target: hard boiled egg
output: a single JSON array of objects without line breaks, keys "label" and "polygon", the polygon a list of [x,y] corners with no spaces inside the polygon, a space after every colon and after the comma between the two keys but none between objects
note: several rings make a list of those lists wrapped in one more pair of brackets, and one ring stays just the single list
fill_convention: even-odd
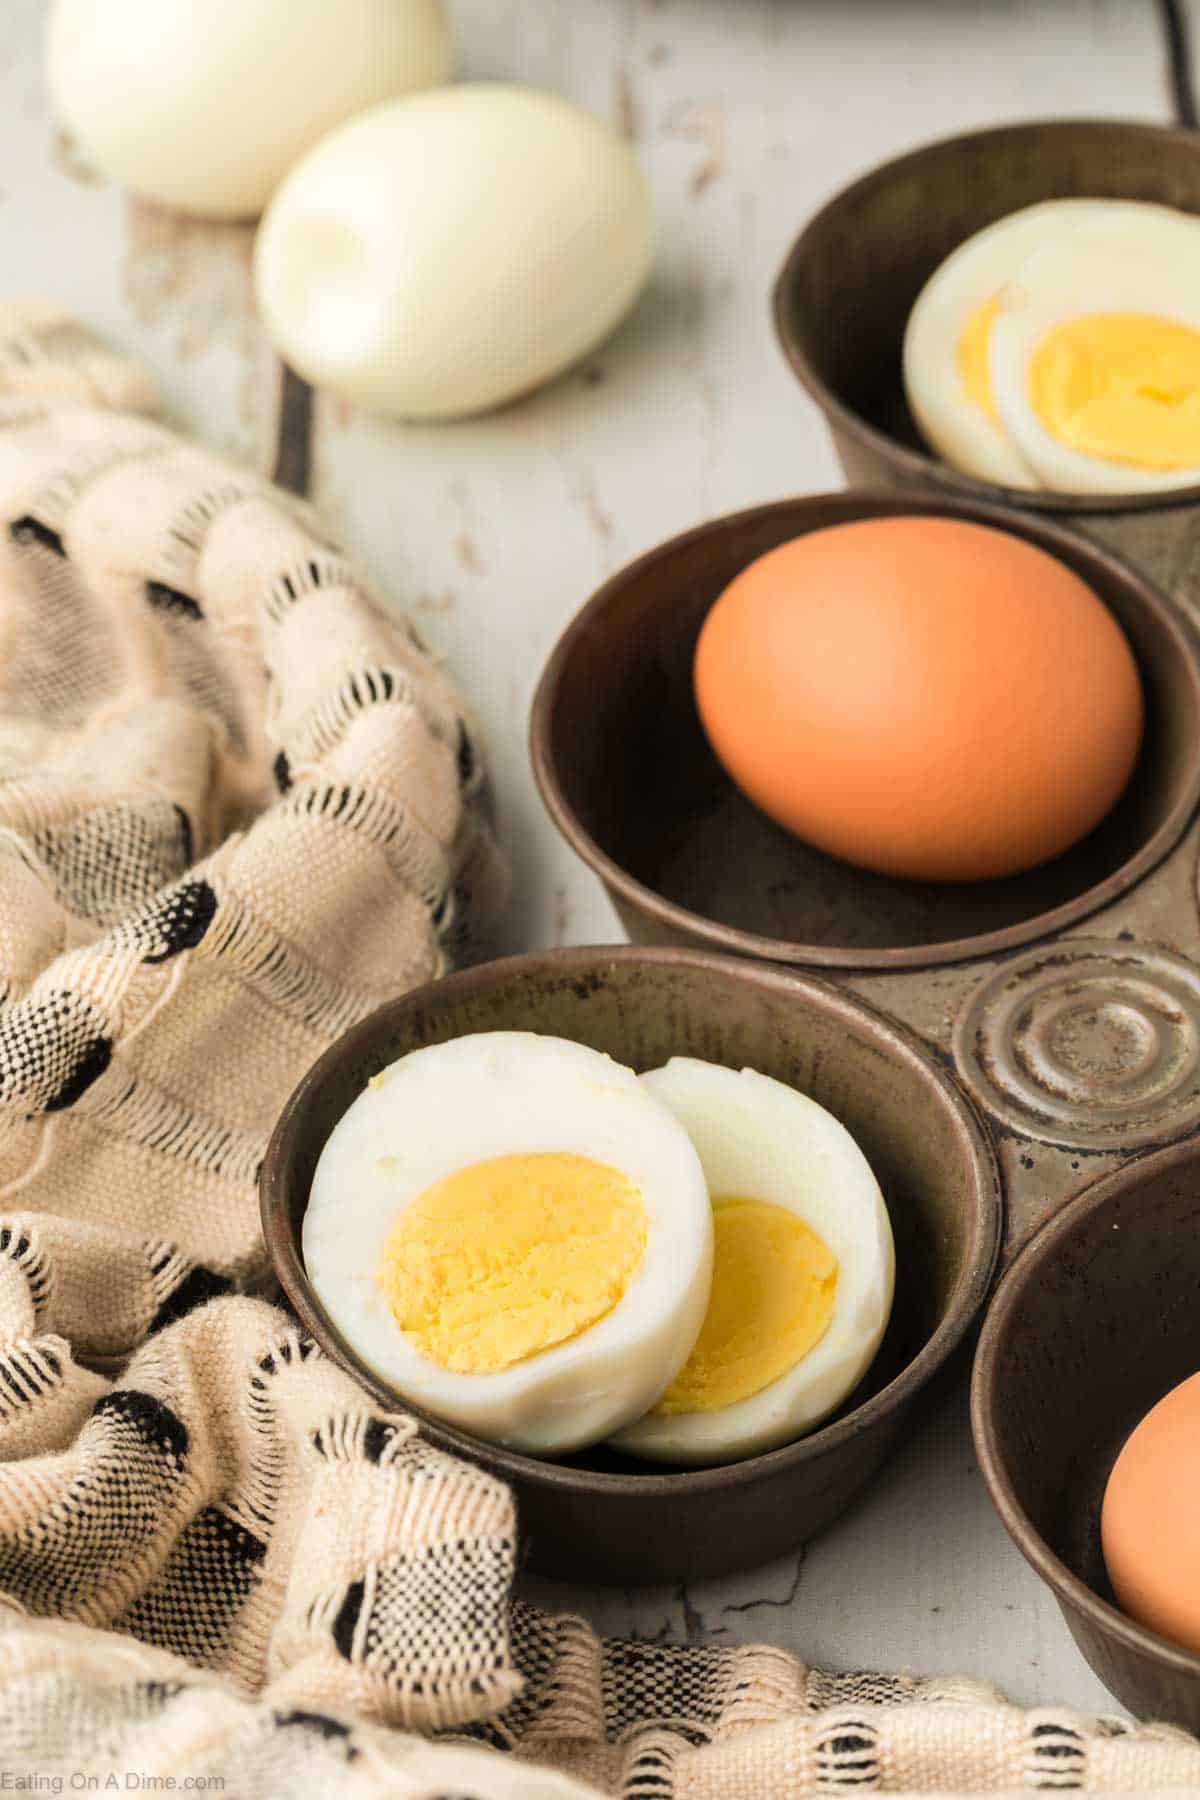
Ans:
[{"label": "hard boiled egg", "polygon": [[615,1446],[638,1457],[683,1464],[719,1463],[775,1448],[810,1429],[836,1409],[856,1387],[876,1355],[890,1315],[895,1278],[891,1223],[878,1185],[861,1150],[841,1123],[810,1098],[754,1070],[737,1071],[688,1058],[677,1058],[641,1078],[644,1088],[679,1120],[698,1150],[712,1201],[715,1241],[712,1293],[698,1341],[679,1374],[652,1411],[613,1436]]},{"label": "hard boiled egg", "polygon": [[57,119],[104,172],[143,196],[191,213],[228,218],[255,216],[302,154],[340,122],[386,99],[448,79],[451,46],[441,0],[354,0],[350,8],[319,0],[54,0],[48,23],[47,79]]},{"label": "hard boiled egg", "polygon": [[1010,440],[996,408],[989,371],[990,334],[1000,294],[1029,252],[1064,235],[1091,201],[1063,200],[1034,205],[1001,219],[967,239],[934,272],[912,308],[904,338],[902,361],[905,391],[914,420],[932,447],[952,466],[978,478],[1012,487],[1039,487],[1037,475]]},{"label": "hard boiled egg", "polygon": [[1101,494],[1153,492],[1200,483],[1200,221],[1157,206],[1108,207],[1063,241],[1046,245],[1028,257],[1000,296],[991,333],[989,364],[996,407],[1011,440],[1045,487],[1058,491]]},{"label": "hard boiled egg", "polygon": [[695,694],[701,722],[717,757],[750,800],[794,834],[849,862],[913,881],[978,881],[1015,875],[1057,856],[1096,826],[1123,793],[1142,741],[1143,702],[1137,664],[1117,619],[1072,569],[1018,535],[961,520],[913,515],[862,519],[827,527],[778,546],[748,565],[720,595],[703,623],[695,655]]},{"label": "hard boiled egg", "polygon": [[630,308],[647,278],[652,256],[652,215],[647,186],[627,145],[597,119],[554,95],[498,85],[466,85],[420,95],[359,117],[323,141],[294,171],[276,197],[260,230],[256,261],[257,294],[263,316],[280,354],[309,380],[367,408],[409,419],[450,418],[494,407],[545,382],[595,346]]},{"label": "hard boiled egg", "polygon": [[919,295],[908,321],[903,348],[904,385],[913,417],[930,445],[955,469],[1002,485],[1085,493],[1153,492],[1200,482],[1200,219],[1167,207],[1135,201],[1074,199],[1045,202],[1016,212],[969,238],[941,264]]},{"label": "hard boiled egg", "polygon": [[1124,1444],[1107,1481],[1101,1513],[1101,1541],[1107,1572],[1120,1608],[1138,1623],[1195,1653],[1200,1653],[1200,1538],[1196,1526],[1196,1498],[1200,1472],[1200,1377],[1197,1373],[1173,1388],[1150,1409]]},{"label": "hard boiled egg", "polygon": [[319,1158],[303,1228],[303,1253],[314,1290],[344,1338],[405,1399],[488,1440],[540,1456],[562,1453],[596,1441],[648,1410],[675,1377],[697,1340],[711,1288],[713,1225],[704,1173],[687,1133],[666,1105],[629,1070],[585,1046],[538,1034],[498,1032],[470,1036],[410,1053],[377,1075],[334,1128]]}]

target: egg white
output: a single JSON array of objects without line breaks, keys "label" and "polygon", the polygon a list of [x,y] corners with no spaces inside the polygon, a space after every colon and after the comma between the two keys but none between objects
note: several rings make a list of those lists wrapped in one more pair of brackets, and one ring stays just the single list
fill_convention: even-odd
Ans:
[{"label": "egg white", "polygon": [[500,84],[472,83],[440,88],[365,112],[328,135],[294,167],[271,201],[255,245],[255,282],[259,310],[275,348],[308,380],[370,410],[410,420],[452,419],[498,407],[557,375],[603,340],[632,307],[650,272],[654,238],[651,192],[628,145],[604,123],[558,96]]},{"label": "egg white", "polygon": [[1061,492],[1096,494],[1159,492],[1200,483],[1200,465],[1178,470],[1153,470],[1097,457],[1062,442],[1044,427],[1034,411],[1029,394],[1029,364],[1045,335],[1066,320],[1096,313],[1129,312],[1158,316],[1200,330],[1200,220],[1154,204],[1111,204],[1081,222],[1062,240],[1041,247],[1025,259],[1003,292],[989,341],[989,366],[996,405],[1008,435],[1044,487]]},{"label": "egg white", "polygon": [[704,1465],[737,1459],[778,1447],[806,1432],[835,1410],[855,1388],[876,1355],[891,1313],[895,1270],[893,1236],[883,1197],[865,1156],[844,1126],[816,1102],[780,1082],[749,1069],[739,1071],[680,1056],[642,1077],[643,1086],[681,1122],[697,1149],[711,1196],[755,1199],[789,1209],[823,1239],[837,1259],[838,1273],[832,1317],[825,1335],[798,1363],[759,1392],[724,1408],[662,1416],[649,1413],[613,1435],[614,1446],[633,1456],[676,1464]]},{"label": "egg white", "polygon": [[[707,1187],[696,1149],[672,1113],[629,1069],[583,1045],[533,1033],[497,1032],[465,1036],[402,1056],[355,1100],[331,1133],[318,1161],[302,1232],[304,1262],[317,1296],[348,1343],[404,1399],[487,1440],[535,1455],[559,1455],[605,1437],[652,1406],[684,1364],[701,1329],[711,1286],[713,1227]],[[570,1152],[616,1168],[639,1188],[648,1229],[643,1257],[623,1295],[608,1314],[573,1339],[494,1373],[457,1373],[425,1357],[401,1329],[376,1280],[385,1244],[402,1210],[434,1182],[483,1159],[523,1152]]]},{"label": "egg white", "polygon": [[160,204],[206,217],[231,219],[255,216],[296,161],[341,122],[410,90],[435,87],[450,78],[451,45],[443,0],[355,0],[348,6],[277,0],[149,0],[55,0],[46,10],[46,84],[59,123],[106,174]]},{"label": "egg white", "polygon": [[1017,268],[1033,250],[1063,237],[1096,206],[1106,207],[1107,203],[1082,200],[1055,200],[1027,207],[999,220],[965,240],[939,266],[916,299],[906,327],[902,357],[905,392],[915,421],[932,448],[951,466],[977,478],[1015,488],[1039,487],[1037,474],[1004,432],[967,394],[958,367],[958,345],[970,315],[1001,292]]}]

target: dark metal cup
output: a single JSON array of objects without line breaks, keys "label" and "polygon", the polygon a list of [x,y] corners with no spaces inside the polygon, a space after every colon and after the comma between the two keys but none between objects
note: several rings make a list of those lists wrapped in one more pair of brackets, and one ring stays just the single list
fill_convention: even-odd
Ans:
[{"label": "dark metal cup", "polygon": [[778,340],[794,373],[825,416],[842,467],[850,484],[918,488],[1018,507],[1074,525],[1116,549],[1200,617],[1200,486],[1154,495],[1104,497],[1008,490],[955,472],[924,446],[905,403],[901,373],[902,344],[909,313],[922,287],[949,253],[973,233],[1022,208],[1051,198],[1084,197],[1152,201],[1200,215],[1200,133],[1135,123],[1081,120],[1010,125],[939,141],[876,168],[833,197],[804,227],[785,260],[773,295]]}]

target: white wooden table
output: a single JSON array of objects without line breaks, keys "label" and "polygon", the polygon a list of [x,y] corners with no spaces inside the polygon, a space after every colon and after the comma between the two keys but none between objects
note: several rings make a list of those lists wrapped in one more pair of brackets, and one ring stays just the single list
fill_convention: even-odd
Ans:
[{"label": "white wooden table", "polygon": [[[654,186],[662,226],[658,275],[634,319],[581,370],[498,417],[437,429],[388,427],[318,398],[311,428],[311,492],[469,689],[485,727],[519,890],[504,933],[507,948],[614,939],[619,927],[597,884],[559,841],[542,813],[525,760],[525,719],[536,674],[561,627],[607,573],[647,546],[710,515],[765,499],[840,484],[821,422],[786,372],[769,324],[767,291],[801,220],[849,176],[928,137],[1017,117],[1101,113],[1161,120],[1180,116],[1180,61],[1168,62],[1168,9],[1150,0],[452,0],[462,76],[517,80],[561,91],[616,122],[633,140]],[[535,1584],[538,1598],[584,1612],[605,1630],[672,1639],[771,1640],[817,1662],[962,1671],[999,1682],[1018,1701],[1050,1700],[1114,1710],[1073,1649],[1053,1602],[1002,1533],[974,1465],[961,1390],[933,1410],[862,1504],[797,1560],[722,1582],[638,1595]],[[48,120],[39,65],[44,0],[7,0],[0,60],[0,242],[6,291],[59,297],[157,369],[180,422],[269,469],[274,463],[280,376],[256,324],[249,287],[249,231],[196,224],[131,202],[84,170]]]}]

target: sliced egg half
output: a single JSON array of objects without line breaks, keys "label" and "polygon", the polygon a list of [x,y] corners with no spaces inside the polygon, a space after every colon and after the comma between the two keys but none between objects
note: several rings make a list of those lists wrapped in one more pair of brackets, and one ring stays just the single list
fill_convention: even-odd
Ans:
[{"label": "sliced egg half", "polygon": [[411,1403],[493,1442],[537,1455],[558,1455],[603,1438],[646,1411],[672,1382],[696,1342],[711,1290],[713,1216],[699,1156],[673,1112],[631,1071],[583,1045],[533,1033],[475,1034],[412,1052],[377,1075],[335,1126],[318,1160],[303,1228],[303,1255],[314,1290],[336,1327],[370,1367]]},{"label": "sliced egg half", "polygon": [[701,1465],[733,1460],[780,1446],[820,1423],[850,1395],[876,1355],[890,1316],[894,1285],[894,1241],[884,1199],[864,1155],[847,1130],[819,1104],[776,1080],[745,1068],[739,1072],[686,1057],[641,1077],[646,1090],[678,1118],[699,1152],[712,1202],[716,1242],[712,1294],[699,1337],[687,1363],[651,1411],[613,1436],[614,1445],[629,1454],[657,1461]]},{"label": "sliced egg half", "polygon": [[906,328],[902,358],[905,390],[914,420],[934,451],[962,472],[1006,486],[1086,493],[1157,491],[1200,481],[1200,218],[1138,200],[1068,199],[1041,203],[1011,214],[967,239],[941,264],[917,298]]},{"label": "sliced egg half", "polygon": [[1156,492],[1200,483],[1200,220],[1156,206],[1106,207],[1103,219],[1090,219],[1074,234],[1029,256],[1000,296],[991,331],[988,366],[996,407],[1012,442],[1046,489],[1097,494]]},{"label": "sliced egg half", "polygon": [[1063,236],[1094,202],[1066,200],[1042,203],[1011,214],[971,236],[940,264],[917,298],[908,320],[903,347],[903,377],[907,400],[915,421],[932,448],[954,467],[977,478],[1012,487],[1038,487],[1038,477],[1010,440],[995,405],[989,374],[989,339],[1000,295],[1016,269],[1032,251]]}]

